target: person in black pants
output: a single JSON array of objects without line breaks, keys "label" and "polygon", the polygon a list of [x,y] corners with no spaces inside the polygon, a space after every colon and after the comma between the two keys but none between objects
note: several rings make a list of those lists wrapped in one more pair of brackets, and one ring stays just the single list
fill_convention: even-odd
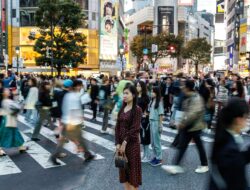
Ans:
[{"label": "person in black pants", "polygon": [[93,112],[93,116],[92,121],[96,121],[97,110],[97,106],[99,101],[98,97],[99,93],[99,88],[97,84],[97,80],[94,78],[92,78],[91,81],[91,91],[90,96],[92,100],[91,103],[91,107]]},{"label": "person in black pants", "polygon": [[172,174],[183,173],[184,169],[179,165],[186,151],[191,140],[193,139],[195,143],[199,153],[201,164],[195,171],[197,173],[204,173],[209,171],[208,165],[207,156],[200,137],[205,125],[204,125],[203,121],[204,113],[204,104],[202,98],[199,94],[194,91],[195,84],[193,80],[187,80],[184,86],[183,91],[187,98],[183,102],[183,106],[184,116],[181,121],[178,127],[179,131],[179,142],[177,146],[178,149],[177,154],[174,160],[174,164],[171,166],[162,166],[163,169]]}]

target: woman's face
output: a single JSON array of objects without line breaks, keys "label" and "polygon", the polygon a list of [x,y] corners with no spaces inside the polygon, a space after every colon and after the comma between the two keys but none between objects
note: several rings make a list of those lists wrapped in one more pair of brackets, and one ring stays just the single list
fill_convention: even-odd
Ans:
[{"label": "woman's face", "polygon": [[112,8],[110,7],[106,7],[106,16],[112,16]]},{"label": "woman's face", "polygon": [[233,126],[232,131],[233,129],[236,133],[241,134],[242,130],[246,127],[247,121],[247,115],[243,117],[240,117],[236,118]]},{"label": "woman's face", "polygon": [[131,103],[129,102],[133,101],[133,96],[131,92],[127,89],[125,89],[123,93],[123,99],[125,103]]},{"label": "woman's face", "polygon": [[28,83],[29,86],[32,86],[33,85],[32,80],[29,80]]},{"label": "woman's face", "polygon": [[142,90],[140,83],[137,83],[136,89],[137,87],[137,91],[139,94]]}]

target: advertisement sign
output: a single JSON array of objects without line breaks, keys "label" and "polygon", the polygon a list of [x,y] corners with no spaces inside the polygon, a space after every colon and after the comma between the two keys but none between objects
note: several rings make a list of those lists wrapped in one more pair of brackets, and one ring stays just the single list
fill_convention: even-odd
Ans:
[{"label": "advertisement sign", "polygon": [[158,33],[163,33],[161,32],[168,33],[174,33],[174,7],[172,6],[159,6],[158,9]]},{"label": "advertisement sign", "polygon": [[118,1],[116,0],[101,0],[101,12],[100,10],[101,17],[100,15],[101,20],[100,33],[100,59],[103,60],[117,60],[118,46]]},{"label": "advertisement sign", "polygon": [[2,0],[1,3],[2,6],[0,7],[2,8],[1,13],[1,20],[2,18],[1,23],[1,27],[2,33],[5,33],[6,31],[6,9],[5,0]]},{"label": "advertisement sign", "polygon": [[181,6],[193,6],[194,4],[194,0],[178,0],[178,5]]},{"label": "advertisement sign", "polygon": [[224,13],[225,11],[225,0],[217,0],[216,3],[216,13]]},{"label": "advertisement sign", "polygon": [[240,31],[239,29],[240,34],[240,38],[239,49],[240,53],[245,53],[247,50],[247,19],[243,18],[242,20],[241,18],[240,25]]},{"label": "advertisement sign", "polygon": [[40,34],[38,30],[38,28],[30,27],[20,27],[20,45],[33,45],[31,46],[35,45],[35,40],[29,39],[29,36],[31,36],[35,38],[39,38]]},{"label": "advertisement sign", "polygon": [[28,47],[20,47],[20,56],[23,60],[23,63],[25,66],[30,65],[34,65],[35,63],[35,58],[39,56],[39,54],[38,53],[34,51],[32,46]]}]

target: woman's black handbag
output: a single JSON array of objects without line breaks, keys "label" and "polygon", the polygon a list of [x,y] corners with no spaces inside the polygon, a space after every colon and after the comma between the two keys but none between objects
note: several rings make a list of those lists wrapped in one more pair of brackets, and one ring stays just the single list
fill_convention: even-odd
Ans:
[{"label": "woman's black handbag", "polygon": [[125,154],[120,154],[117,152],[116,151],[115,158],[115,167],[122,169],[125,169],[125,171],[128,167],[128,160]]}]

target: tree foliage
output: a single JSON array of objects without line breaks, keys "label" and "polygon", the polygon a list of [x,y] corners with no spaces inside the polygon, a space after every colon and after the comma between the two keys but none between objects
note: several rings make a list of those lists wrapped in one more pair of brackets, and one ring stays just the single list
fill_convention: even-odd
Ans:
[{"label": "tree foliage", "polygon": [[[52,66],[56,68],[60,76],[62,68],[69,66],[76,67],[81,63],[84,63],[84,59],[86,58],[86,36],[77,30],[83,26],[84,26],[84,16],[79,5],[71,0],[40,0],[38,9],[36,12],[36,26],[39,27],[39,37],[34,40],[36,40],[34,50],[40,54],[40,56],[36,58],[37,65],[44,65],[46,64],[51,66],[51,59],[48,55],[48,51],[47,49],[52,47],[53,62]],[[52,37],[53,39],[53,44],[52,41]]]},{"label": "tree foliage", "polygon": [[210,62],[211,56],[211,50],[212,46],[207,42],[206,38],[196,38],[198,39],[193,39],[188,42],[187,43],[184,49],[183,54],[183,58],[192,60],[193,61],[195,65],[195,70],[197,76],[198,74],[198,65],[201,64],[207,64]]},{"label": "tree foliage", "polygon": [[[155,57],[155,61],[159,58],[167,57],[169,56],[172,58],[176,58],[180,56],[182,51],[183,45],[184,42],[182,37],[173,35],[174,34],[168,34],[162,33],[154,36],[150,35],[139,35],[135,36],[131,43],[130,48],[131,51],[133,55],[137,57],[138,66],[141,63],[144,55],[143,53],[143,49],[145,48],[149,50],[149,52],[148,57],[151,61],[153,56]],[[158,52],[156,53],[152,53],[152,44],[154,44],[158,45]],[[174,51],[170,51],[169,49],[170,47],[174,47]]]}]

